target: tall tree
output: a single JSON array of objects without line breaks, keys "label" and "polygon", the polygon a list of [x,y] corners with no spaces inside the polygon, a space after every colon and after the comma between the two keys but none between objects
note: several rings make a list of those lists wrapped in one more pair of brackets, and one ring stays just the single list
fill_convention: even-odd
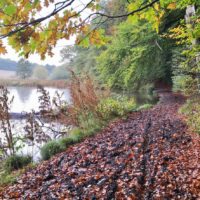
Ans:
[{"label": "tall tree", "polygon": [[170,62],[171,58],[171,49],[173,41],[160,37],[152,27],[145,21],[139,21],[138,23],[134,23],[131,21],[126,21],[118,27],[117,34],[113,38],[110,44],[107,45],[107,50],[102,53],[98,59],[98,69],[100,73],[102,79],[109,85],[114,88],[121,89],[127,89],[136,90],[148,83],[152,83],[156,81],[164,80],[170,83],[171,71],[171,66]]},{"label": "tall tree", "polygon": [[18,76],[23,79],[25,79],[31,76],[32,74],[32,66],[28,61],[24,59],[20,59],[17,65],[16,73],[17,75]]},{"label": "tall tree", "polygon": [[52,72],[50,78],[54,80],[58,80],[67,79],[69,78],[69,72],[66,66],[58,66],[60,67],[55,67]]},{"label": "tall tree", "polygon": [[48,77],[48,70],[43,66],[36,66],[33,70],[33,77],[37,79],[41,79],[41,80],[49,78]]}]

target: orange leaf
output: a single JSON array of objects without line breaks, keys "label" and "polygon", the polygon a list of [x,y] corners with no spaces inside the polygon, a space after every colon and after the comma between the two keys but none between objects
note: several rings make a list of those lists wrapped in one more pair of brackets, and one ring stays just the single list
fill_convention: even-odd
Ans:
[{"label": "orange leaf", "polygon": [[0,41],[0,54],[6,54],[7,52],[6,48],[3,46],[2,41]]},{"label": "orange leaf", "polygon": [[167,9],[173,10],[176,9],[176,3],[170,3],[167,7]]}]

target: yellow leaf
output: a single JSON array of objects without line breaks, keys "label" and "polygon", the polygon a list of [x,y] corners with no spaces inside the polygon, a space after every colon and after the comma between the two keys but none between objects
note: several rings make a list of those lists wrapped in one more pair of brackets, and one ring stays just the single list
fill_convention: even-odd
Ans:
[{"label": "yellow leaf", "polygon": [[167,9],[173,10],[176,9],[176,3],[170,3],[167,7]]},{"label": "yellow leaf", "polygon": [[155,10],[159,11],[160,9],[160,4],[156,3],[154,6]]}]

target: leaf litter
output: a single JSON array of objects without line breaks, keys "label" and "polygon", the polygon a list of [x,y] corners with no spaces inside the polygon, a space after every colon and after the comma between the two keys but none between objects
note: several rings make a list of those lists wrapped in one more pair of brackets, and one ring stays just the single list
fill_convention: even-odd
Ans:
[{"label": "leaf litter", "polygon": [[130,200],[196,200],[200,199],[200,139],[198,135],[191,133],[185,123],[181,116],[177,114],[177,110],[184,101],[184,99],[181,95],[168,93],[163,93],[160,98],[160,103],[153,108],[148,110],[131,113],[126,120],[119,120],[112,123],[99,134],[69,148],[64,152],[55,156],[51,160],[43,162],[34,169],[28,171],[20,177],[14,185],[9,186],[0,192],[1,199],[52,200],[95,200],[99,199],[112,200],[112,199],[121,200],[125,199]]}]

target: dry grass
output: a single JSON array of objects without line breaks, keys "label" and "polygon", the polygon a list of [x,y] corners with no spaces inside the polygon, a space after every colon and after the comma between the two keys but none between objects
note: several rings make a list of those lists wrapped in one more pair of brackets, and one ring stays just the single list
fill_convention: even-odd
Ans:
[{"label": "dry grass", "polygon": [[80,121],[86,120],[92,117],[97,119],[101,117],[99,112],[97,111],[97,107],[99,103],[102,98],[108,96],[108,92],[103,92],[99,90],[98,89],[94,81],[89,76],[77,77],[72,71],[72,78],[70,83],[68,87],[70,91],[71,97],[73,104],[68,106],[66,111],[67,115],[67,116],[73,124],[80,127]]},{"label": "dry grass", "polygon": [[37,87],[38,85],[45,86],[53,87],[58,88],[66,88],[68,84],[68,81],[66,80],[40,80],[28,79],[24,80],[20,79],[0,79],[0,85],[5,86],[22,86],[33,87]]}]

